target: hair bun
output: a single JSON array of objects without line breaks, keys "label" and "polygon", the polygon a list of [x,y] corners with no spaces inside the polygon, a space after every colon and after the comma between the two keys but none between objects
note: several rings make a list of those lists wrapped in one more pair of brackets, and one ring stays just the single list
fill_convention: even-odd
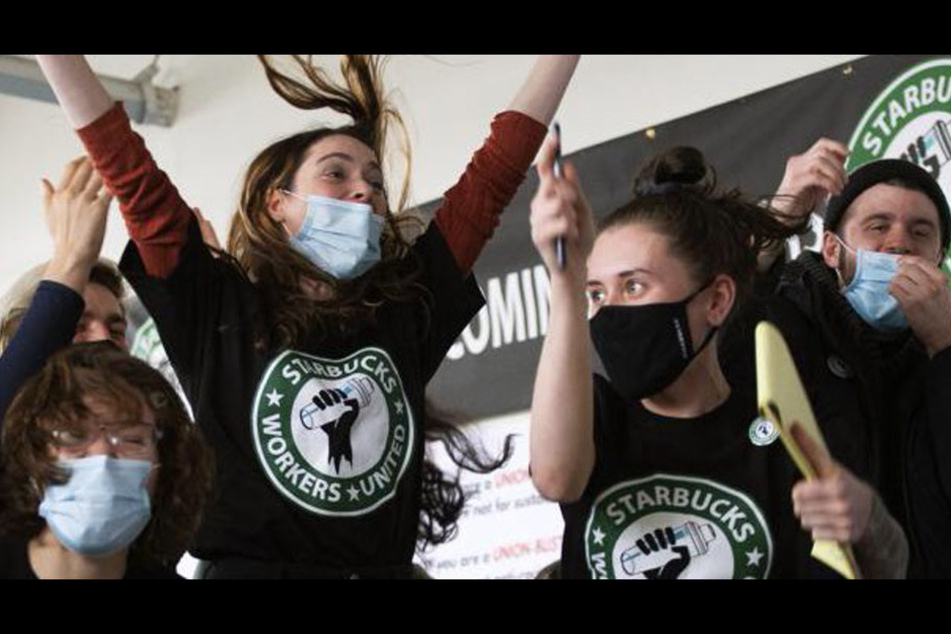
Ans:
[{"label": "hair bun", "polygon": [[654,157],[640,172],[635,179],[634,188],[635,195],[663,194],[679,187],[695,187],[704,191],[715,183],[714,173],[701,151],[693,147],[683,146],[670,149]]}]

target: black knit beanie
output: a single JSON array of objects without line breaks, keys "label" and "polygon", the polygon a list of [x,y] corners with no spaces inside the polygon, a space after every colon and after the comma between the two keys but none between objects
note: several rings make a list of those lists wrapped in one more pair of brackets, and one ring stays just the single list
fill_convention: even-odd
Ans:
[{"label": "black knit beanie", "polygon": [[933,177],[926,170],[908,161],[897,159],[881,159],[861,166],[849,174],[847,183],[840,195],[830,198],[825,216],[825,230],[835,232],[846,210],[859,195],[869,188],[877,184],[894,179],[900,179],[916,185],[926,194],[937,207],[941,232],[941,241],[944,252],[949,248],[949,224],[951,224],[951,211],[941,188]]}]

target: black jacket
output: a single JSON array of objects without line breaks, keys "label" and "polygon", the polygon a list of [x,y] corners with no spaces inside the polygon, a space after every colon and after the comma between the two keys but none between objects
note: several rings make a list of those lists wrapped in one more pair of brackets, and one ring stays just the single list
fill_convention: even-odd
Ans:
[{"label": "black jacket", "polygon": [[930,358],[910,330],[890,335],[876,331],[861,320],[838,289],[835,274],[816,254],[808,251],[784,266],[774,294],[759,298],[739,316],[721,349],[733,373],[754,373],[752,345],[752,331],[759,319],[768,319],[783,331],[831,452],[838,461],[878,490],[890,511],[903,527],[911,545],[910,577],[951,577],[951,370],[951,347]]}]

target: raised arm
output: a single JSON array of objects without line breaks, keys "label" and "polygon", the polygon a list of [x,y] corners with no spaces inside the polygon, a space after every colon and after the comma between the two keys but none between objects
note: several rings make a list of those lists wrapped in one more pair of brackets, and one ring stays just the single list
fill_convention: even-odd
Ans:
[{"label": "raised arm", "polygon": [[[849,153],[847,147],[837,141],[821,138],[803,154],[793,156],[788,159],[782,181],[771,202],[771,208],[778,212],[777,218],[790,226],[803,222],[813,212],[826,196],[840,193],[845,184],[847,177],[844,164]],[[761,273],[769,270],[783,251],[785,244],[780,243],[758,254],[757,268]]]},{"label": "raised arm", "polygon": [[114,101],[105,90],[82,55],[39,55],[35,57],[49,82],[71,125],[76,129],[85,127],[104,115],[113,105]]},{"label": "raised arm", "polygon": [[88,157],[83,156],[67,163],[56,189],[45,177],[42,181],[44,211],[54,248],[54,254],[44,273],[44,279],[67,286],[81,296],[84,292],[92,269],[99,257],[105,233],[108,209],[113,196],[101,191],[103,182]]},{"label": "raised arm", "polygon": [[551,122],[577,66],[580,56],[576,55],[543,55],[538,57],[529,75],[516,94],[508,109],[524,114],[541,123],[547,127]]},{"label": "raised arm", "polygon": [[[551,275],[550,319],[536,375],[532,401],[530,431],[530,460],[533,483],[544,498],[561,502],[574,501],[582,495],[594,466],[595,454],[593,427],[594,408],[585,286],[586,280],[586,260],[594,238],[591,211],[581,191],[576,172],[570,163],[564,164],[564,178],[556,179],[552,172],[554,144],[551,138],[543,147],[538,166],[540,185],[531,206],[532,238]],[[565,270],[558,269],[553,248],[554,237],[562,235],[566,238],[567,258]]]},{"label": "raised arm", "polygon": [[54,247],[54,254],[26,311],[20,318],[14,334],[0,357],[0,420],[19,387],[41,368],[50,356],[70,343],[73,339],[84,308],[83,294],[92,268],[98,259],[103,240],[110,197],[99,193],[103,182],[95,173],[88,158],[82,157],[67,164],[55,190],[46,178],[42,181],[44,210]]},{"label": "raised arm", "polygon": [[500,214],[510,203],[536,155],[551,121],[577,65],[579,56],[539,56],[528,77],[516,94],[508,109],[498,115],[492,123],[490,136],[475,154],[457,184],[446,193],[444,203],[436,212],[435,221],[463,274],[468,273],[498,224]]},{"label": "raised arm", "polygon": [[143,139],[131,129],[128,118],[121,105],[113,102],[82,56],[45,56],[37,56],[41,68],[52,86],[70,122],[76,130],[94,164],[110,191],[118,197],[127,228],[147,272],[152,276],[167,277],[176,268],[180,252],[187,239],[187,228],[193,214],[167,177],[157,166],[145,146]]}]

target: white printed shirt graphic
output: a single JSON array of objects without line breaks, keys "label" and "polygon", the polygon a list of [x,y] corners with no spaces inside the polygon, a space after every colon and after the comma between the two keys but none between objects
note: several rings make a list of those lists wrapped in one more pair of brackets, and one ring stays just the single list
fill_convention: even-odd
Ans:
[{"label": "white printed shirt graphic", "polygon": [[769,573],[773,552],[772,538],[763,514],[752,500],[744,493],[709,480],[676,475],[658,474],[647,478],[622,482],[604,491],[593,504],[584,534],[587,565],[593,577],[602,579],[705,578],[766,578]]},{"label": "white printed shirt graphic", "polygon": [[369,513],[392,497],[411,460],[414,446],[415,424],[396,366],[385,350],[368,346],[342,359],[323,358],[292,350],[285,351],[273,360],[264,373],[253,401],[251,421],[257,456],[270,481],[281,494],[299,507],[323,516],[354,516]]}]

